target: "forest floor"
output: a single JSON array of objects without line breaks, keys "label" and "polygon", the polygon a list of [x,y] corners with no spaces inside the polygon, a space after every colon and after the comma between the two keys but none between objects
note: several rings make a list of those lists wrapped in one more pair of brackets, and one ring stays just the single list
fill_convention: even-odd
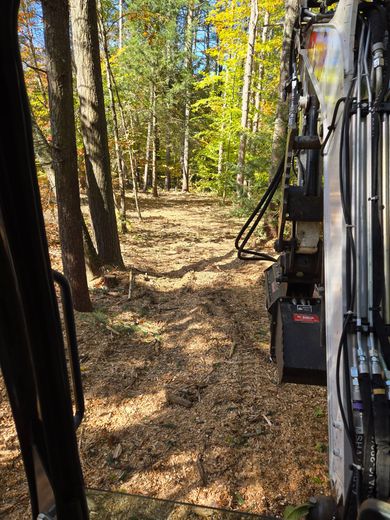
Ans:
[{"label": "forest floor", "polygon": [[[312,494],[328,493],[326,391],[320,388],[278,384],[275,367],[268,358],[268,323],[263,286],[265,263],[244,263],[235,257],[234,239],[244,220],[231,216],[231,207],[222,206],[211,196],[173,194],[154,199],[142,195],[143,222],[138,221],[131,212],[131,233],[120,238],[127,272],[116,272],[116,287],[106,289],[101,278],[90,281],[94,310],[93,314],[77,314],[79,345],[86,400],[86,416],[77,436],[87,486],[260,513],[281,514],[287,504],[300,504]],[[3,386],[0,381],[0,518],[29,518],[27,495],[21,461]],[[53,208],[46,207],[45,216],[54,267],[60,267],[60,254]],[[130,300],[128,296],[131,272],[133,280]]]}]

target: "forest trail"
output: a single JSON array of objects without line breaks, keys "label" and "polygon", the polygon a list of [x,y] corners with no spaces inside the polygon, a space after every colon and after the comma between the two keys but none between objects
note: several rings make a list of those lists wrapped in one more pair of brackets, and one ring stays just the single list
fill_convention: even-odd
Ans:
[{"label": "forest trail", "polygon": [[[265,264],[239,262],[234,251],[234,239],[243,221],[235,218],[211,196],[172,194],[155,199],[142,195],[143,222],[139,222],[132,213],[131,233],[121,238],[125,262],[129,272],[116,272],[117,286],[107,290],[100,279],[92,281],[94,313],[77,315],[81,361],[86,398],[86,417],[79,431],[79,444],[86,482],[89,487],[115,490],[261,513],[281,513],[286,505],[302,503],[311,495],[328,492],[327,459],[326,394],[325,389],[277,384],[274,365],[268,359],[268,324],[263,286]],[[21,496],[21,466],[15,448],[16,440],[6,414],[3,388],[1,415],[4,446],[0,487],[9,490],[1,497],[0,512],[9,505],[10,497]],[[58,244],[52,240],[51,254],[55,265],[59,258]],[[130,270],[133,274],[131,297],[128,301]]]}]

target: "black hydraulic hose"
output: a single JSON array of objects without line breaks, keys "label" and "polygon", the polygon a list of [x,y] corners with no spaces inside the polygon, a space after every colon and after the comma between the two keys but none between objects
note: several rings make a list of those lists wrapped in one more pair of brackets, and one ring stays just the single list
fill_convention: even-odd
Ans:
[{"label": "black hydraulic hose", "polygon": [[[344,358],[344,366],[349,367],[349,357],[347,339],[348,330],[353,320],[357,277],[356,268],[356,251],[352,228],[351,203],[350,168],[349,118],[353,100],[352,93],[354,82],[352,82],[346,97],[342,123],[340,146],[339,169],[340,196],[344,220],[346,227],[347,242],[346,247],[348,252],[346,266],[347,294],[347,307],[337,353],[336,368],[336,390],[338,403],[347,438],[351,447],[353,464],[351,468],[353,472],[351,478],[351,491],[356,497],[357,504],[360,498],[360,491],[361,471],[357,454],[355,438],[356,438],[353,422],[353,416],[350,385],[348,379],[345,387],[347,406],[345,408],[341,387],[341,359]],[[350,518],[354,502],[349,499],[345,504],[343,518]],[[335,123],[338,107],[342,103],[341,98],[335,110],[331,126]]]},{"label": "black hydraulic hose", "polygon": [[357,509],[356,512],[353,508],[354,506],[354,502],[352,500],[354,480],[354,476],[352,476],[349,482],[346,495],[344,502],[344,506],[341,519],[344,520],[354,520],[356,519]]},{"label": "black hydraulic hose", "polygon": [[356,464],[356,459],[355,440],[349,423],[349,419],[346,414],[344,406],[342,400],[342,394],[340,381],[340,377],[341,363],[342,356],[344,353],[344,362],[347,363],[346,354],[347,349],[345,348],[348,329],[351,323],[353,314],[349,312],[346,315],[344,320],[342,334],[339,343],[336,362],[336,389],[339,406],[342,419],[346,432],[348,440],[352,449],[352,455],[354,464]]},{"label": "black hydraulic hose", "polygon": [[237,236],[235,242],[235,247],[238,251],[238,258],[244,260],[267,261],[277,261],[274,257],[265,253],[249,249],[245,249],[245,247],[261,220],[265,212],[269,206],[278,188],[283,176],[284,168],[284,158],[280,163],[278,168],[266,191]]},{"label": "black hydraulic hose", "polygon": [[[319,196],[320,186],[320,172],[319,168],[320,150],[316,149],[311,150],[307,150],[306,159],[306,167],[304,187],[304,192],[305,196]],[[310,107],[307,116],[307,124],[306,133],[311,136],[316,135],[318,136],[318,131],[317,129],[318,125],[319,103],[317,96],[310,96]]]},{"label": "black hydraulic hose", "polygon": [[355,299],[356,287],[356,251],[352,228],[351,201],[350,170],[350,152],[349,129],[349,122],[350,112],[353,100],[351,95],[354,83],[352,82],[347,96],[345,100],[345,105],[343,117],[340,145],[339,172],[340,194],[343,215],[346,227],[347,239],[347,250],[349,250],[351,255],[351,262],[347,263],[346,268],[347,282],[349,286],[347,293],[347,312],[353,311]]},{"label": "black hydraulic hose", "polygon": [[[336,391],[341,415],[348,441],[351,447],[352,457],[352,465],[351,467],[352,473],[344,506],[343,516],[343,520],[348,520],[355,518],[357,510],[359,506],[361,498],[361,491],[362,478],[361,465],[358,459],[357,454],[355,438],[355,431],[349,426],[353,424],[350,415],[351,407],[348,407],[347,416],[343,404],[342,391],[340,381],[341,360],[344,356],[344,364],[347,368],[346,371],[347,373],[349,364],[348,358],[347,337],[348,330],[352,321],[353,313],[347,312],[344,320],[342,334],[340,338],[336,361]],[[346,383],[345,388],[347,395],[347,403],[351,402],[350,386]],[[354,494],[356,500],[351,500]]]},{"label": "black hydraulic hose", "polygon": [[388,402],[387,398],[385,385],[381,375],[377,374],[373,374],[373,412],[376,449],[377,453],[376,458],[376,498],[387,500],[389,496],[389,473],[390,469],[389,448],[389,437],[390,423]]},{"label": "black hydraulic hose", "polygon": [[[284,157],[279,165],[277,170],[266,191],[258,204],[242,228],[235,241],[235,246],[238,251],[238,257],[243,260],[272,261],[277,261],[274,257],[262,252],[254,251],[249,249],[245,249],[245,246],[260,222],[274,195],[280,183],[284,169]],[[341,104],[345,102],[346,98],[342,97],[336,103],[331,122],[326,136],[322,144],[320,152],[323,155],[325,147],[336,127],[336,120],[338,113]],[[249,226],[250,228],[247,234],[241,242],[241,240]],[[251,223],[255,220],[254,224],[251,226]]]},{"label": "black hydraulic hose", "polygon": [[371,33],[371,46],[383,42],[386,30],[386,13],[382,7],[383,6],[376,5],[368,11],[368,15],[369,25]]},{"label": "black hydraulic hose", "polygon": [[[372,191],[370,195],[370,208],[372,219],[372,226],[371,230],[373,243],[373,304],[372,313],[373,321],[372,325],[378,338],[384,360],[387,366],[390,366],[390,346],[388,335],[384,330],[384,321],[380,311],[383,297],[384,277],[384,251],[382,227],[380,219],[381,208],[379,201],[379,162],[378,158],[380,138],[380,116],[378,110],[379,105],[383,100],[388,84],[384,82],[374,101],[372,109],[372,124],[371,128],[372,146]],[[372,401],[376,450],[376,498],[387,499],[390,491],[390,421],[388,404],[385,385],[381,376],[373,373],[372,382],[373,397]],[[384,40],[386,29],[386,14],[382,6],[370,10],[369,19],[371,34],[371,48]]]},{"label": "black hydraulic hose", "polygon": [[363,431],[364,447],[361,462],[363,467],[362,484],[362,496],[365,498],[373,497],[375,493],[375,483],[370,472],[370,467],[372,466],[371,455],[374,450],[375,452],[375,442],[373,424],[372,396],[371,379],[369,373],[361,373],[358,378],[361,395],[361,399],[364,413],[363,414]]},{"label": "black hydraulic hose", "polygon": [[341,103],[345,102],[346,99],[347,98],[343,97],[338,99],[335,106],[330,126],[328,127],[326,136],[322,144],[320,149],[321,155],[324,155],[324,151],[327,144],[330,138],[336,127],[336,120]]}]

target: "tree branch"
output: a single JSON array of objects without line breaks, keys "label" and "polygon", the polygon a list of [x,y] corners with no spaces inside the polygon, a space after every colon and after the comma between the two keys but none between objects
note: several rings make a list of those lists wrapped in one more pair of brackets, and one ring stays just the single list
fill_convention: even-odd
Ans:
[{"label": "tree branch", "polygon": [[38,67],[36,67],[23,60],[22,59],[22,63],[27,67],[37,72],[42,73],[46,75],[47,75],[47,71]]}]

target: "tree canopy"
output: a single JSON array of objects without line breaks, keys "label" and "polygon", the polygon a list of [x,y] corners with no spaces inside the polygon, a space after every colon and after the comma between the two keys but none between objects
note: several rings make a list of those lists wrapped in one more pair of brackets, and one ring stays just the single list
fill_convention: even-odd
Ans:
[{"label": "tree canopy", "polygon": [[[98,6],[105,30],[115,97],[118,104],[119,139],[127,171],[133,167],[140,187],[142,187],[145,168],[150,175],[147,186],[151,186],[151,172],[155,169],[158,189],[165,187],[168,174],[171,186],[181,189],[186,126],[188,126],[188,153],[190,188],[214,191],[226,197],[234,194],[240,136],[245,131],[247,149],[244,170],[245,183],[251,187],[262,186],[268,175],[273,126],[276,110],[282,37],[283,1],[257,0],[258,15],[249,89],[248,123],[245,129],[241,128],[242,110],[241,98],[243,89],[251,4],[251,0],[167,0],[137,0],[127,3],[123,0],[102,0]],[[23,0],[20,18],[21,43],[32,110],[35,120],[46,139],[50,142],[46,68],[45,64],[46,54],[40,33],[42,24],[39,3],[33,0]],[[115,173],[118,168],[115,158],[115,144],[103,45],[101,38],[101,60],[103,72],[110,152]],[[78,133],[78,154],[83,157],[82,140]],[[189,119],[186,115],[186,104],[190,102]],[[193,13],[189,25],[189,9]],[[80,168],[82,174],[84,166],[81,161]]]}]

